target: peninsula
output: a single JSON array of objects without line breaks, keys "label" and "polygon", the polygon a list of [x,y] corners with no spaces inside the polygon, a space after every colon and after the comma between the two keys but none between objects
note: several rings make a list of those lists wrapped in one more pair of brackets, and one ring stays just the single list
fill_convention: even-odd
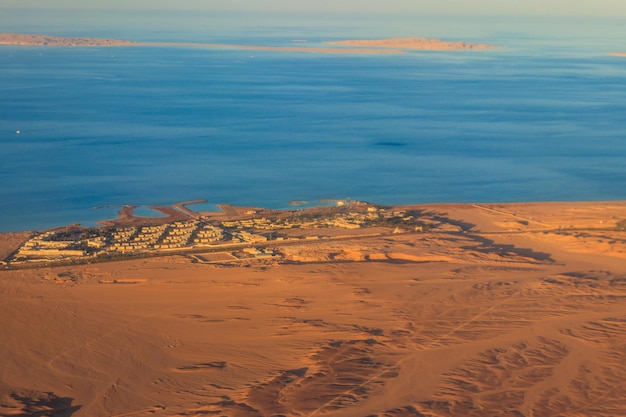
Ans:
[{"label": "peninsula", "polygon": [[[416,38],[404,38],[373,40],[354,40],[327,42],[325,44],[334,46],[329,47],[281,46],[249,45],[184,42],[137,42],[113,39],[64,37],[44,35],[28,34],[0,33],[0,45],[47,46],[115,46],[119,47],[128,46],[146,46],[195,47],[256,50],[275,51],[321,53],[352,54],[387,54],[402,53],[408,50],[433,50],[442,51],[465,50],[482,50],[498,48],[494,46],[461,42],[448,42],[436,39]],[[298,45],[302,45],[302,40],[297,40]]]},{"label": "peninsula", "polygon": [[121,209],[119,217],[94,228],[70,226],[46,231],[0,234],[0,335],[0,415],[117,416],[387,416],[622,416],[626,401],[626,202],[560,203],[382,205],[346,200],[327,207],[281,210],[221,205],[219,212],[193,212],[193,202],[157,207],[167,218],[136,217],[133,205]]}]

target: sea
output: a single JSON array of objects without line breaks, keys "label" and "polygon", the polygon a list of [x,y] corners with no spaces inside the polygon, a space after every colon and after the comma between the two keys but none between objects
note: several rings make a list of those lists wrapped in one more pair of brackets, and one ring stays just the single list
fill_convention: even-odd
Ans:
[{"label": "sea", "polygon": [[280,14],[140,11],[41,10],[9,8],[0,12],[0,32],[9,32],[124,39],[149,42],[203,42],[246,45],[321,47],[329,40],[423,37],[498,45],[503,48],[481,51],[413,51],[402,54],[332,54],[181,46],[71,47],[0,46],[0,232],[43,229],[77,223],[93,227],[98,220],[114,218],[122,205],[140,205],[143,215],[151,216],[148,206],[202,199],[208,203],[292,209],[288,202],[350,199],[381,204],[626,200],[626,59],[606,54],[611,51],[626,51],[626,28],[622,19],[570,17]]}]

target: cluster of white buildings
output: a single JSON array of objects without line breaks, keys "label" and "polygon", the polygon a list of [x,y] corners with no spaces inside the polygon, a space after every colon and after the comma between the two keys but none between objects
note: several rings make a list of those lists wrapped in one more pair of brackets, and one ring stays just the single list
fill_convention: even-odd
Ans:
[{"label": "cluster of white buildings", "polygon": [[398,219],[403,222],[409,222],[416,217],[403,210],[390,210],[371,206],[365,211],[353,211],[341,213],[335,213],[327,215],[320,214],[319,216],[307,214],[299,217],[298,213],[292,216],[273,219],[268,219],[264,217],[229,221],[222,222],[223,226],[231,228],[242,229],[271,230],[275,230],[297,228],[317,228],[334,227],[348,229],[358,229],[376,221],[385,221],[391,219]]},{"label": "cluster of white buildings", "polygon": [[152,226],[147,226],[136,228],[126,228],[121,231],[113,234],[113,240],[106,249],[111,251],[124,253],[151,250],[160,250],[175,249],[205,245],[217,242],[224,239],[224,230],[218,227],[196,221],[180,221],[167,224]]},{"label": "cluster of white buildings", "polygon": [[338,215],[331,218],[304,218],[292,217],[270,220],[266,218],[259,218],[240,220],[222,222],[224,226],[232,228],[241,229],[272,230],[276,230],[296,228],[312,228],[335,227],[340,227],[350,229],[360,228],[362,223],[355,219],[349,219],[343,215]]},{"label": "cluster of white buildings", "polygon": [[[97,233],[90,233],[89,237],[83,238],[78,233],[76,239],[71,239],[55,231],[49,231],[38,235],[25,242],[11,259],[11,263],[70,260],[81,257],[88,257],[106,253],[116,253],[123,254],[208,246],[225,239],[224,229],[216,226],[193,220],[194,221],[182,221],[158,225],[134,227],[134,226],[109,229],[105,229]],[[251,236],[242,235],[242,242],[254,241]]]},{"label": "cluster of white buildings", "polygon": [[258,243],[266,242],[268,240],[266,236],[261,235],[252,233],[243,230],[239,230],[231,233],[233,241],[235,242]]},{"label": "cluster of white buildings", "polygon": [[[333,212],[294,212],[272,218],[263,217],[210,223],[199,220],[188,220],[149,226],[134,226],[104,229],[68,229],[61,231],[51,231],[40,234],[27,241],[12,258],[11,262],[53,261],[74,259],[82,257],[93,257],[103,254],[124,254],[210,247],[222,244],[250,244],[251,246],[269,241],[268,237],[260,232],[294,228],[313,229],[330,227],[352,229],[375,225],[399,226],[420,228],[416,213],[399,210],[390,210],[371,206],[364,210]],[[285,239],[274,234],[273,239],[280,240]]]},{"label": "cluster of white buildings", "polygon": [[201,246],[215,243],[224,239],[224,230],[218,227],[206,224],[197,230],[196,234],[193,240],[193,245],[197,246]]},{"label": "cluster of white buildings", "polygon": [[76,241],[54,240],[49,240],[55,233],[51,231],[36,236],[24,243],[13,257],[15,261],[19,262],[23,260],[36,261],[46,261],[50,259],[60,259],[86,256],[85,249],[77,249]]}]

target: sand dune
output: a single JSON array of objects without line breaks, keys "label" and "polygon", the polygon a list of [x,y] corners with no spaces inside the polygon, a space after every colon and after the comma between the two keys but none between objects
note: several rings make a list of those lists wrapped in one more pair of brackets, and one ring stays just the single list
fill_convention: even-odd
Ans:
[{"label": "sand dune", "polygon": [[[252,260],[244,263],[200,263],[191,256],[176,256],[88,265],[0,271],[0,415],[111,416],[469,416],[619,416],[626,410],[626,233],[615,226],[626,217],[626,203],[611,203],[419,206],[422,210],[454,220],[459,229],[292,246],[285,248],[283,262]],[[16,239],[3,238],[1,247],[7,254]]]}]

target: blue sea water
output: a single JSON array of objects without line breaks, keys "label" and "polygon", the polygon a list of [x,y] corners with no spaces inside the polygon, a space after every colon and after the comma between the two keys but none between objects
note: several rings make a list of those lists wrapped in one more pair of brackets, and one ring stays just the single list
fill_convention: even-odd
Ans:
[{"label": "blue sea water", "polygon": [[461,52],[416,51],[400,55],[345,55],[176,47],[68,48],[0,46],[0,231],[39,229],[73,223],[92,225],[96,220],[115,217],[115,208],[125,204],[148,205],[202,199],[209,202],[287,208],[289,201],[350,198],[385,204],[451,202],[615,200],[626,198],[626,58],[607,56],[606,51],[625,50],[626,29],[612,19],[563,22],[533,21],[397,19],[395,25],[385,25],[377,19],[343,21],[311,16],[295,21],[273,17],[259,22],[250,16],[136,16],[143,24],[130,26],[131,18],[95,20],[14,10],[28,24],[1,16],[2,31],[77,36],[110,37],[144,41],[188,41],[293,46],[293,39],[307,39],[305,46],[321,46],[323,40],[419,36],[498,44],[506,48],[487,51]]}]

